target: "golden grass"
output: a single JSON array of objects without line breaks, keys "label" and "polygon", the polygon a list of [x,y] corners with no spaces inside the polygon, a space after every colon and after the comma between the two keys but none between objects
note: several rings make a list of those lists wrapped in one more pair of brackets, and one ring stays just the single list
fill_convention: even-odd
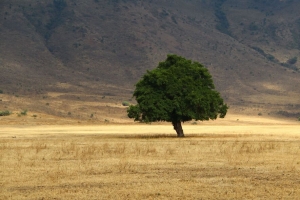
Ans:
[{"label": "golden grass", "polygon": [[[300,182],[299,178],[300,162],[299,152],[300,148],[300,138],[295,136],[263,135],[267,130],[261,129],[261,134],[242,134],[231,133],[215,134],[211,133],[203,134],[193,134],[181,139],[176,138],[168,133],[164,134],[129,134],[127,138],[125,134],[86,134],[34,134],[27,137],[18,135],[13,137],[3,134],[0,140],[0,199],[202,199],[294,199],[300,197]],[[30,127],[25,133],[31,131]],[[128,125],[128,129],[133,127]]]}]

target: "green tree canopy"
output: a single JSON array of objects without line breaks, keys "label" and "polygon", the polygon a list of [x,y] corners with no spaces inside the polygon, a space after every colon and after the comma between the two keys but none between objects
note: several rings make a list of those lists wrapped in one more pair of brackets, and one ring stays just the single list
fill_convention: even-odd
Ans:
[{"label": "green tree canopy", "polygon": [[172,122],[179,138],[184,136],[181,123],[192,120],[202,120],[216,119],[218,116],[224,118],[227,112],[228,107],[215,89],[212,77],[207,69],[198,62],[193,62],[177,55],[168,55],[166,60],[164,62],[160,62],[157,68],[147,72],[137,84],[133,95],[136,99],[138,105],[131,105],[127,111],[129,118],[134,118],[135,121],[148,122],[165,121]]}]

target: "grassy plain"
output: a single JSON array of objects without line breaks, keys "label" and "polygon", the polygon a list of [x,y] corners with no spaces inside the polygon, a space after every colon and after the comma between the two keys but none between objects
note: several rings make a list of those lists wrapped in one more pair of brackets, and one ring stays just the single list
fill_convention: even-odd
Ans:
[{"label": "grassy plain", "polygon": [[297,199],[300,195],[300,141],[299,122],[254,117],[230,116],[226,119],[213,122],[198,123],[197,125],[187,124],[183,126],[186,134],[185,138],[177,138],[170,124],[161,124],[143,125],[139,124],[91,125],[43,125],[39,126],[9,125],[2,125],[0,132],[0,199],[172,199]]}]

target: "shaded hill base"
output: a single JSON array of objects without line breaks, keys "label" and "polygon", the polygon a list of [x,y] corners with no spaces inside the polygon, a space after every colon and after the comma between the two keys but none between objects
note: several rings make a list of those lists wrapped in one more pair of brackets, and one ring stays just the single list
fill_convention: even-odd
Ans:
[{"label": "shaded hill base", "polygon": [[[34,125],[43,124],[75,124],[79,123],[88,124],[128,123],[133,123],[133,120],[129,119],[126,112],[127,108],[121,104],[126,101],[130,104],[134,104],[135,102],[129,94],[119,95],[114,95],[112,91],[99,95],[89,95],[82,93],[70,93],[50,92],[39,95],[20,95],[16,94],[12,95],[6,94],[0,94],[1,108],[3,110],[9,110],[12,114],[9,116],[0,117],[0,124],[30,124]],[[299,112],[296,111],[300,109],[300,104],[269,104],[242,101],[242,102],[230,103],[229,115],[231,114],[253,116],[266,118],[280,118],[288,120],[297,121],[300,116]],[[26,115],[21,114],[25,111]]]}]

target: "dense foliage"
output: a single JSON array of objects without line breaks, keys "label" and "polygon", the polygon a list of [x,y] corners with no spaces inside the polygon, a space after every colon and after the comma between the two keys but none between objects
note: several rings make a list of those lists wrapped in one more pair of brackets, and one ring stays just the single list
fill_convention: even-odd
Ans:
[{"label": "dense foliage", "polygon": [[208,70],[198,62],[193,62],[177,55],[168,55],[167,59],[163,62],[160,62],[157,68],[151,71],[148,71],[136,85],[136,88],[133,95],[136,99],[138,105],[131,105],[128,109],[128,117],[133,118],[137,121],[148,122],[163,121],[172,122],[174,128],[179,136],[183,136],[183,130],[180,134],[181,122],[193,120],[202,120],[216,119],[218,116],[222,118],[225,117],[228,107],[215,89],[212,78]]}]

